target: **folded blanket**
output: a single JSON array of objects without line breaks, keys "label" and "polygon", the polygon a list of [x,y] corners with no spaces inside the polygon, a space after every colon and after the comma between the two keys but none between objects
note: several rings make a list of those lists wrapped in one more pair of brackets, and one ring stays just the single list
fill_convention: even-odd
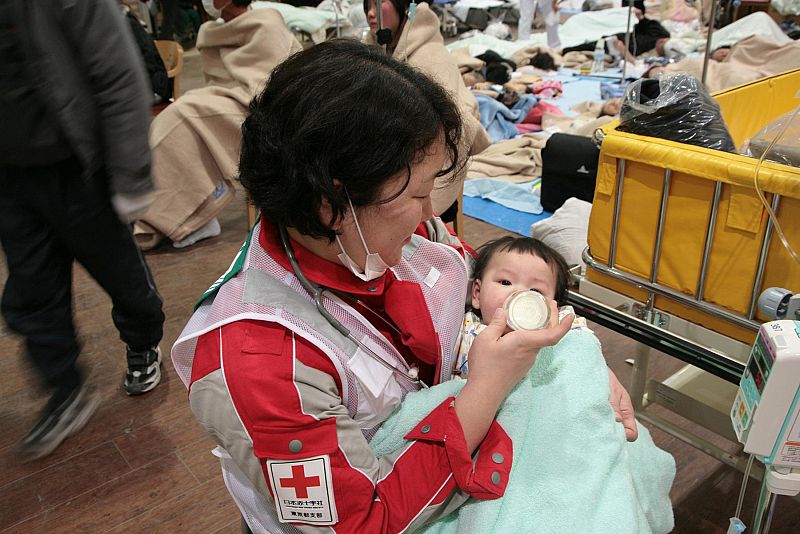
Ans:
[{"label": "folded blanket", "polygon": [[492,145],[482,152],[471,159],[467,172],[467,179],[484,178],[488,177],[516,183],[528,182],[541,176],[542,168],[541,149],[546,145],[546,140],[530,135],[524,135],[518,138],[501,141]]},{"label": "folded blanket", "polygon": [[[487,199],[514,210],[534,214],[541,214],[543,210],[541,203],[541,179],[523,184],[519,184],[489,179],[474,179],[465,181],[463,195]],[[532,187],[535,183],[539,187]]]},{"label": "folded blanket", "polygon": [[[568,532],[602,534],[669,532],[674,524],[669,492],[675,473],[675,462],[671,456],[654,445],[647,430],[640,425],[638,441],[627,443],[622,425],[616,422],[610,405],[607,369],[596,337],[588,329],[571,330],[557,346],[541,350],[533,369],[509,395],[496,418],[514,441],[513,466],[504,498],[488,501],[471,500],[454,513],[423,528],[427,533],[492,532],[561,533]],[[449,396],[457,394],[465,382],[454,380],[429,389],[409,394],[399,408],[382,426],[370,445],[378,456],[400,448],[405,435],[435,406]]]}]

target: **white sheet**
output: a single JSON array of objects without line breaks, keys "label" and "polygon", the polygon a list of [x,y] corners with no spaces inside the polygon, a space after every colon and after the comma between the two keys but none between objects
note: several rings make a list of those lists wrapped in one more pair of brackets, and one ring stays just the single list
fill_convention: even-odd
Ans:
[{"label": "white sheet", "polygon": [[[604,36],[625,32],[626,31],[628,8],[615,8],[601,11],[579,13],[571,17],[559,27],[559,36],[563,47],[569,47],[597,40]],[[447,46],[449,50],[469,46],[471,55],[476,55],[481,53],[487,49],[492,49],[504,57],[509,57],[518,50],[527,46],[536,45],[546,45],[546,33],[541,33],[531,34],[531,39],[524,41],[504,41],[484,35],[480,35],[457,41]],[[480,50],[475,54],[472,50]]]},{"label": "white sheet", "polygon": [[287,27],[293,31],[302,31],[311,34],[324,30],[333,25],[335,17],[334,12],[319,10],[315,8],[299,8],[287,4],[265,1],[256,1],[251,4],[254,9],[270,8],[279,12],[282,16]]},{"label": "white sheet", "polygon": [[784,34],[776,22],[765,12],[761,11],[757,11],[738,20],[718,30],[715,30],[712,36],[712,42],[711,49],[713,50],[722,46],[731,46],[740,41],[752,36],[757,35],[767,37],[779,43],[785,43],[792,40],[785,34]]}]

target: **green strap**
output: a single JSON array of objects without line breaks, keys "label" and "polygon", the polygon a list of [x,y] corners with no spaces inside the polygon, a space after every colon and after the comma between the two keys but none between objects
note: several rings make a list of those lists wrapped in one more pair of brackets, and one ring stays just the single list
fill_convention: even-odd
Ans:
[{"label": "green strap", "polygon": [[247,251],[249,248],[256,225],[254,225],[229,268],[204,292],[200,298],[194,305],[195,312],[199,306],[209,297],[216,294],[219,289],[222,285],[242,271],[242,268]]}]

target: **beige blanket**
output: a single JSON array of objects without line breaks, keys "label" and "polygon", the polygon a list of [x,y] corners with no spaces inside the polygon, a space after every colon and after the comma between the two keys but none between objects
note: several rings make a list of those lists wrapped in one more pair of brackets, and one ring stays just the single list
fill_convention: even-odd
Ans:
[{"label": "beige blanket", "polygon": [[587,101],[572,107],[572,111],[576,112],[577,116],[569,116],[557,115],[550,113],[544,113],[542,117],[542,128],[546,131],[553,133],[557,132],[590,137],[596,129],[612,121],[614,117],[602,115],[603,102]]},{"label": "beige blanket", "polygon": [[469,47],[462,47],[449,51],[455,61],[460,73],[480,70],[485,66],[485,62],[470,55],[469,51]]},{"label": "beige blanket", "polygon": [[[446,48],[439,30],[439,19],[427,4],[420,3],[416,10],[414,20],[406,23],[393,56],[418,68],[437,80],[453,95],[459,105],[464,123],[464,134],[460,149],[460,156],[464,162],[468,156],[479,153],[491,144],[491,139],[479,120],[478,104],[474,96],[465,86],[456,60]],[[441,213],[457,200],[461,198],[466,170],[465,167],[461,172],[437,178],[432,196],[434,213]],[[370,34],[367,38],[368,42],[375,43],[374,35]]]},{"label": "beige blanket", "polygon": [[517,138],[501,141],[492,145],[474,157],[470,163],[467,174],[467,179],[484,178],[490,178],[517,183],[530,181],[540,176],[542,169],[541,150],[547,142],[540,137],[528,134]]},{"label": "beige blanket", "polygon": [[532,58],[541,52],[550,54],[553,58],[556,67],[563,65],[563,58],[561,54],[550,48],[540,45],[534,45],[525,47],[515,52],[510,59],[515,62],[518,68],[530,64]]},{"label": "beige blanket", "polygon": [[174,241],[179,241],[211,221],[233,197],[232,178],[236,175],[241,138],[241,124],[246,116],[249,103],[263,85],[273,68],[302,47],[286,28],[280,13],[270,9],[260,9],[248,12],[228,22],[207,22],[200,29],[196,45],[203,59],[203,71],[207,86],[187,92],[153,119],[150,132],[150,143],[153,153],[153,176],[156,188],[154,204],[135,226],[136,237],[143,249],[153,248],[165,236]]},{"label": "beige blanket", "polygon": [[574,52],[569,52],[563,56],[563,66],[566,68],[578,68],[582,66],[591,66],[593,62],[593,52],[583,51],[572,51]]},{"label": "beige blanket", "polygon": [[[792,41],[785,43],[778,43],[768,38],[760,36],[753,36],[738,43],[732,48],[728,57],[723,62],[709,61],[706,83],[707,88],[712,92],[718,91],[781,73],[793,69],[800,68],[800,41]],[[686,72],[698,78],[702,76],[703,58],[688,58],[664,68],[668,72]]]}]

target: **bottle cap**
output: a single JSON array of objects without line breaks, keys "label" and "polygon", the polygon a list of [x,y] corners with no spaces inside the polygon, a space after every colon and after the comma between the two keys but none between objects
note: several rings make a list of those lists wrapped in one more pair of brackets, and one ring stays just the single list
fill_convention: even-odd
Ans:
[{"label": "bottle cap", "polygon": [[537,330],[543,328],[548,325],[550,318],[550,308],[547,299],[539,293],[532,290],[526,291],[518,291],[511,294],[504,303],[503,308],[506,312],[507,322],[508,326],[515,330]]}]

